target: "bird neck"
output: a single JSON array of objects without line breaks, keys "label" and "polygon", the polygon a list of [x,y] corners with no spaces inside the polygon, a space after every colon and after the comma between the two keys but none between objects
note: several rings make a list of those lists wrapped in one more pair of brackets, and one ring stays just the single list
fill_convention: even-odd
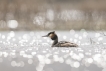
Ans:
[{"label": "bird neck", "polygon": [[57,44],[58,43],[58,39],[57,37],[54,41],[53,39],[53,43],[52,46]]}]

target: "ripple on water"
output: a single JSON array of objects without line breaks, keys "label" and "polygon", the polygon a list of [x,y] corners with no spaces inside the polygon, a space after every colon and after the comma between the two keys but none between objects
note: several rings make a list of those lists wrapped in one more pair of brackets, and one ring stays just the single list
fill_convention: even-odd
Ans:
[{"label": "ripple on water", "polygon": [[[74,68],[81,68],[79,67],[84,66],[88,67],[94,64],[100,67],[105,68],[106,66],[106,52],[105,45],[103,45],[97,44],[102,42],[105,43],[105,38],[100,36],[102,35],[98,33],[97,33],[93,35],[92,36],[95,41],[99,43],[97,43],[91,44],[91,43],[87,37],[90,36],[88,35],[90,34],[85,31],[81,33],[78,32],[78,33],[73,30],[70,30],[70,35],[73,34],[73,36],[68,36],[67,37],[68,33],[66,34],[60,35],[59,39],[62,39],[77,43],[83,46],[79,46],[79,48],[51,48],[52,41],[48,38],[42,38],[41,36],[45,34],[44,32],[39,34],[40,35],[35,34],[35,32],[19,33],[13,31],[3,34],[1,32],[0,37],[0,46],[1,44],[0,53],[0,63],[6,62],[7,60],[7,63],[10,63],[11,67],[25,67],[26,64],[31,65],[37,64],[36,66],[36,70],[43,71],[44,67],[44,66],[49,65],[56,63],[65,64],[69,65]],[[105,69],[102,70],[105,71]],[[71,39],[66,39],[69,38]],[[52,70],[54,69],[49,69]],[[59,34],[61,34],[60,32]]]}]

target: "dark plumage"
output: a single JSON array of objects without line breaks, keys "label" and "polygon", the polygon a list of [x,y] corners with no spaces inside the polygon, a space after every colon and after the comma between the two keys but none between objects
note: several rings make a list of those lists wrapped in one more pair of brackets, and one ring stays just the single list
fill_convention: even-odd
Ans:
[{"label": "dark plumage", "polygon": [[53,41],[52,47],[78,47],[78,45],[77,44],[65,41],[62,41],[58,42],[58,37],[55,33],[55,31],[51,32],[44,36],[42,37],[50,37]]}]

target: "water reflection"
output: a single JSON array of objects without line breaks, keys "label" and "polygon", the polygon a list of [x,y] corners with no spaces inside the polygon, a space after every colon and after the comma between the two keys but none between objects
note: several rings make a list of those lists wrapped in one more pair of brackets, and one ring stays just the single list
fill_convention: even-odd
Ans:
[{"label": "water reflection", "polygon": [[[74,33],[72,34],[75,36],[70,35],[66,32],[62,33],[63,32],[57,32],[57,34],[64,34],[62,37],[62,35],[58,38],[62,38],[65,40],[69,40],[76,43],[80,43],[80,45],[84,45],[77,48],[51,48],[51,43],[49,38],[44,38],[40,37],[45,33],[43,32],[25,32],[27,33],[20,32],[16,32],[12,31],[8,32],[2,32],[0,37],[1,41],[0,46],[1,44],[0,53],[0,66],[3,62],[4,66],[6,63],[8,67],[13,68],[14,66],[14,68],[18,67],[20,70],[20,67],[23,68],[22,67],[26,69],[26,71],[28,71],[28,69],[30,69],[35,68],[31,71],[35,70],[35,69],[40,71],[45,70],[49,70],[48,68],[50,68],[50,70],[58,70],[64,71],[64,67],[66,67],[66,70],[69,71],[69,70],[76,71],[85,71],[85,69],[89,71],[93,71],[91,69],[92,66],[93,70],[99,71],[103,69],[104,70],[105,70],[106,62],[105,64],[106,58],[106,54],[105,45],[101,44],[97,45],[99,44],[95,43],[91,45],[91,43],[88,37],[90,33],[95,41],[100,42],[98,43],[103,42],[105,43],[105,37],[100,38],[103,35],[99,34],[100,32],[95,33],[89,32],[89,33],[86,31],[82,32],[78,32],[73,30],[70,30],[70,34]],[[12,40],[13,38],[14,40],[14,41]],[[1,69],[3,69],[2,67]],[[68,39],[69,38],[71,39]],[[57,65],[59,66],[56,66]],[[22,71],[24,70],[21,70]]]}]

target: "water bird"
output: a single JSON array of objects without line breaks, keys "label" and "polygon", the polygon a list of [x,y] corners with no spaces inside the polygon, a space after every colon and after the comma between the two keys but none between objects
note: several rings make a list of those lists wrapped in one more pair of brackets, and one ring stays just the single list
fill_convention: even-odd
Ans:
[{"label": "water bird", "polygon": [[52,47],[78,47],[78,45],[77,44],[66,41],[62,41],[58,42],[58,37],[56,33],[54,32],[56,31],[51,31],[53,32],[50,32],[46,35],[41,37],[49,37],[53,40]]}]

